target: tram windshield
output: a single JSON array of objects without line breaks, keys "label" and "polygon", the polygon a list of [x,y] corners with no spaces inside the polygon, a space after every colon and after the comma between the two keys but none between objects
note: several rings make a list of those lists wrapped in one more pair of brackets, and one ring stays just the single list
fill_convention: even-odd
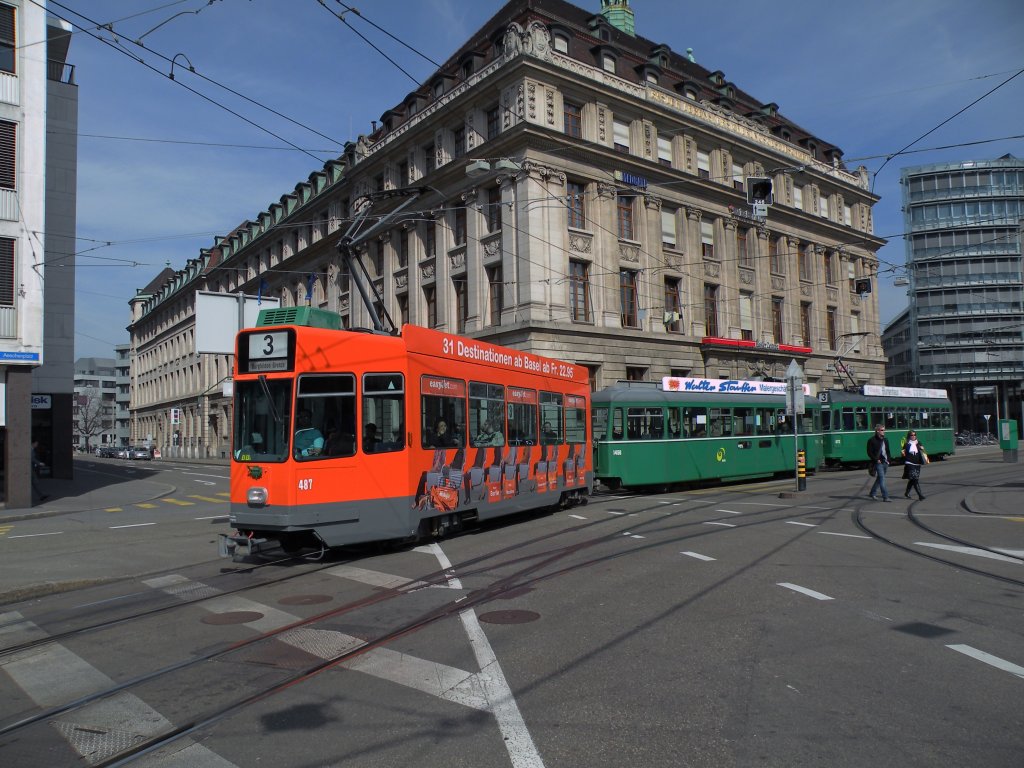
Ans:
[{"label": "tram windshield", "polygon": [[234,405],[235,425],[233,441],[233,456],[236,461],[284,462],[288,456],[291,391],[292,380],[270,380],[262,376],[258,380],[235,381]]}]

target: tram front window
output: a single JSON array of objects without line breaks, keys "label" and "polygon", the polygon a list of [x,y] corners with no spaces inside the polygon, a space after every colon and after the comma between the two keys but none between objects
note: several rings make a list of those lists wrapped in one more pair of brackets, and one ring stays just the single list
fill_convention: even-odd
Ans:
[{"label": "tram front window", "polygon": [[291,393],[291,381],[262,379],[236,382],[234,400],[235,425],[233,444],[233,456],[236,461],[284,462],[288,456]]}]

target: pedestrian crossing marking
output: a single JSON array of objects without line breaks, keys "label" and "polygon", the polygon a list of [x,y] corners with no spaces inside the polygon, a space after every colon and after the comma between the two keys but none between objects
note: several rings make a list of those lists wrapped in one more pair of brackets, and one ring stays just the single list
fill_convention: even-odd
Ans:
[{"label": "pedestrian crossing marking", "polygon": [[161,501],[166,503],[173,504],[179,506],[190,506],[194,505],[194,502],[171,498],[162,498]]},{"label": "pedestrian crossing marking", "polygon": [[0,537],[5,535],[12,530],[13,526],[11,525],[2,525],[0,528]]},{"label": "pedestrian crossing marking", "polygon": [[138,503],[134,505],[139,508],[148,509],[153,509],[157,507],[157,504],[147,503]]},{"label": "pedestrian crossing marking", "polygon": [[104,511],[111,513],[118,512],[122,512],[124,508],[118,507],[109,507],[111,508],[106,508]]},{"label": "pedestrian crossing marking", "polygon": [[189,498],[207,502],[220,503],[228,503],[228,499],[216,498],[207,496],[199,495],[189,495]]},{"label": "pedestrian crossing marking", "polygon": [[230,497],[230,492],[219,492],[215,495],[226,497]]}]

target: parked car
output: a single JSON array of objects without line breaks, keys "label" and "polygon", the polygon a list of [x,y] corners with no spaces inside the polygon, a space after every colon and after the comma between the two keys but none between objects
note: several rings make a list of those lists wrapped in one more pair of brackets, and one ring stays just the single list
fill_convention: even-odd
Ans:
[{"label": "parked car", "polygon": [[107,445],[103,445],[96,448],[95,453],[96,456],[102,458],[113,458],[117,456],[118,450],[115,446]]},{"label": "parked car", "polygon": [[152,457],[149,448],[144,446],[135,446],[128,449],[128,458],[134,460],[150,460]]},{"label": "parked car", "polygon": [[116,457],[125,459],[129,458],[130,447],[123,447],[118,449],[117,448]]}]

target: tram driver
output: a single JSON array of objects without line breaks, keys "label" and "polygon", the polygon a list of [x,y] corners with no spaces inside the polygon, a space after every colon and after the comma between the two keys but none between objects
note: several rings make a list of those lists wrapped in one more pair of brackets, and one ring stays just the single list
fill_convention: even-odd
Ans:
[{"label": "tram driver", "polygon": [[320,430],[312,425],[312,413],[307,410],[300,410],[297,416],[296,422],[297,429],[294,437],[293,448],[296,458],[302,457],[317,456],[322,452],[324,445],[324,438]]}]

